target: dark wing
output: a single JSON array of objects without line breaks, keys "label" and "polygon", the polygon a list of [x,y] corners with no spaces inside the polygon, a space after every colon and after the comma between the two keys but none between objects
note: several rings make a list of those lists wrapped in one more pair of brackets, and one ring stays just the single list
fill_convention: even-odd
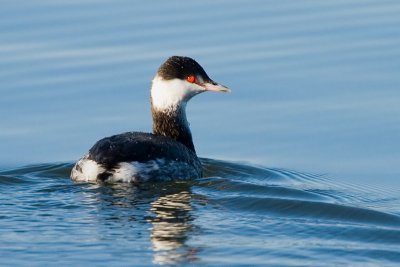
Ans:
[{"label": "dark wing", "polygon": [[172,139],[159,135],[148,133],[132,132],[125,133],[104,138],[98,141],[89,151],[89,158],[109,168],[111,168],[120,162],[131,162],[135,161],[142,162],[162,158],[175,161],[179,161],[188,163],[192,165],[198,165],[199,161],[195,153],[182,144]]}]

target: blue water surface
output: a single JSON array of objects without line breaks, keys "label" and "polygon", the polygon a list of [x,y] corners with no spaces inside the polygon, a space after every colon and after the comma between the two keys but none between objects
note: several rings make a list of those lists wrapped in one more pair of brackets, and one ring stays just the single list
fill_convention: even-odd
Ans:
[{"label": "blue water surface", "polygon": [[[109,266],[164,264],[324,266],[350,265],[395,266],[400,262],[400,141],[400,2],[363,0],[313,1],[208,1],[194,2],[172,1],[143,2],[122,0],[112,1],[45,0],[41,1],[2,1],[0,11],[0,253],[0,266],[80,265]],[[196,181],[147,185],[142,188],[74,184],[69,180],[70,165],[102,137],[131,130],[150,131],[149,86],[158,66],[170,55],[185,55],[195,58],[213,79],[232,88],[232,94],[201,94],[188,104],[188,115],[197,152],[203,159],[207,177]]]}]

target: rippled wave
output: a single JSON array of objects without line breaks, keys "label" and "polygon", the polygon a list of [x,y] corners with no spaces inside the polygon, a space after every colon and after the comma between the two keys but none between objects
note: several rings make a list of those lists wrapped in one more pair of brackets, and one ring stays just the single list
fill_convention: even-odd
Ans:
[{"label": "rippled wave", "polygon": [[[109,186],[90,184],[74,184],[68,177],[73,164],[67,163],[34,165],[0,172],[0,223],[4,242],[0,248],[5,256],[17,254],[23,257],[4,258],[9,265],[23,262],[27,251],[36,261],[41,262],[42,250],[56,250],[62,255],[77,254],[71,258],[65,257],[64,263],[72,263],[78,260],[89,260],[79,250],[87,250],[100,260],[115,260],[115,255],[129,255],[145,262],[149,260],[154,263],[169,264],[195,262],[206,262],[214,257],[228,257],[223,261],[227,264],[248,264],[264,262],[266,255],[271,255],[271,264],[278,262],[289,265],[295,261],[302,265],[319,265],[317,259],[328,258],[335,264],[357,261],[394,263],[400,259],[398,248],[400,244],[400,216],[394,204],[400,200],[388,193],[382,198],[382,190],[338,184],[322,176],[280,169],[258,167],[252,165],[206,159],[202,159],[205,170],[205,178],[192,181],[147,184],[140,187],[121,184]],[[116,260],[120,264],[129,263],[125,256]],[[51,254],[46,254],[46,258],[52,258]],[[105,254],[97,255],[106,250]]]}]

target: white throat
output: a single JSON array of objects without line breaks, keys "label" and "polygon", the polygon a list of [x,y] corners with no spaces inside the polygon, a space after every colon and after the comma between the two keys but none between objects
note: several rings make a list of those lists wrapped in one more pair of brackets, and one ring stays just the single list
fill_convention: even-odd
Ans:
[{"label": "white throat", "polygon": [[204,91],[202,87],[199,86],[180,79],[176,79],[166,80],[157,75],[156,75],[152,82],[151,93],[151,98],[152,104],[155,109],[160,111],[165,110],[175,109],[178,107],[185,107],[187,102],[195,95],[200,93]]}]

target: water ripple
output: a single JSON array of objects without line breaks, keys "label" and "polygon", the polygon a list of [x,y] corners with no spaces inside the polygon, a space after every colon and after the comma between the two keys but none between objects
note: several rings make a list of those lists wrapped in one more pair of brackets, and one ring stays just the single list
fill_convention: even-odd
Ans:
[{"label": "water ripple", "polygon": [[[0,79],[1,83],[0,118],[2,125],[0,136],[0,162],[14,166],[28,162],[64,161],[78,156],[99,137],[126,130],[133,124],[139,130],[148,128],[149,116],[131,116],[147,110],[149,82],[161,60],[173,54],[189,55],[199,60],[213,77],[233,87],[235,93],[220,101],[216,98],[208,98],[207,108],[223,111],[204,117],[204,107],[194,101],[191,116],[202,154],[220,153],[221,158],[228,157],[286,168],[274,168],[242,163],[203,159],[206,177],[195,181],[150,184],[140,187],[120,185],[73,184],[69,178],[72,163],[40,164],[0,170],[0,266],[47,265],[50,261],[62,265],[128,266],[138,264],[270,265],[334,266],[341,265],[396,265],[400,262],[399,193],[394,182],[398,175],[399,85],[398,64],[400,37],[400,4],[395,1],[354,0],[320,1],[267,1],[261,0],[224,2],[208,0],[186,4],[176,0],[140,5],[127,0],[105,1],[45,0],[41,1],[3,1],[0,11]],[[342,176],[352,179],[355,174],[368,176],[361,185],[337,181]],[[288,168],[336,173],[332,176],[289,170]],[[225,131],[208,131],[213,128]]]},{"label": "water ripple", "polygon": [[[372,255],[378,255],[390,261],[400,258],[394,247],[399,245],[400,235],[400,216],[381,208],[399,200],[389,196],[384,199],[374,198],[375,190],[337,183],[320,175],[216,160],[202,159],[207,177],[195,181],[157,183],[136,187],[124,184],[109,186],[90,184],[74,185],[69,178],[71,163],[41,164],[0,171],[0,225],[10,231],[2,233],[8,249],[1,249],[7,253],[20,253],[16,247],[26,248],[32,246],[46,250],[52,245],[62,251],[74,246],[91,249],[97,254],[106,246],[108,251],[120,254],[128,253],[121,245],[127,248],[138,246],[137,257],[146,259],[146,253],[152,253],[152,263],[169,264],[200,261],[203,253],[210,253],[218,247],[225,248],[231,253],[229,262],[240,261],[234,257],[235,242],[229,243],[230,236],[236,240],[252,240],[252,245],[247,245],[249,256],[269,252],[276,259],[282,258],[288,264],[292,258],[301,257],[304,264],[314,259],[317,252],[334,255],[355,252],[347,257],[349,261],[355,256],[373,263]],[[220,235],[227,243],[212,242]],[[290,258],[282,246],[291,247]],[[41,255],[36,249],[30,251],[32,255]],[[265,238],[269,239],[268,243],[258,243]],[[374,202],[376,209],[369,207],[370,202]],[[74,235],[60,235],[60,231]],[[367,248],[373,243],[376,249]],[[57,236],[58,243],[51,241]],[[346,251],[340,248],[346,246]]]}]

